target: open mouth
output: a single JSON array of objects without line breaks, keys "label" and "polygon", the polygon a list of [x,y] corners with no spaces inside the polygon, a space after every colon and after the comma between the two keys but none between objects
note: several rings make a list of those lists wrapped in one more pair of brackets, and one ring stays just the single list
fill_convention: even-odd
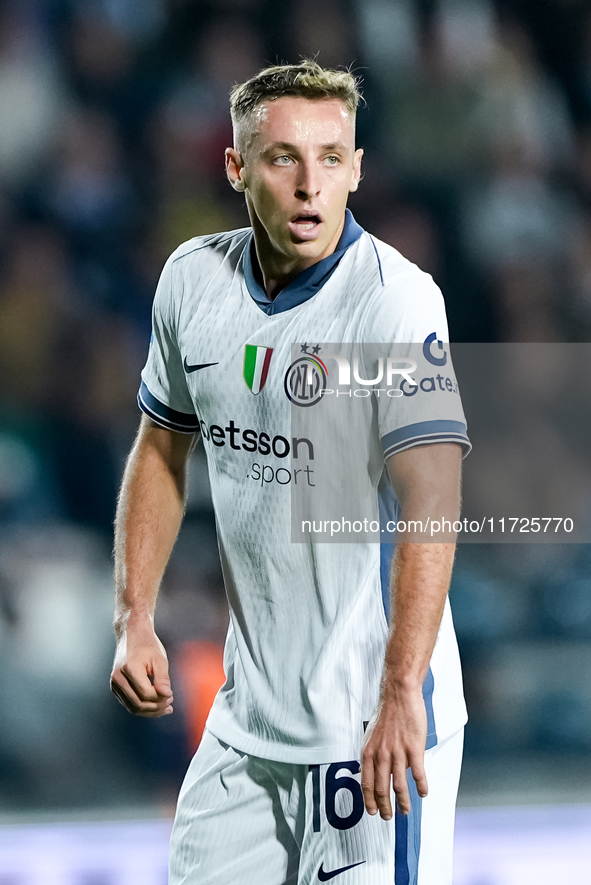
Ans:
[{"label": "open mouth", "polygon": [[301,214],[291,220],[290,225],[294,231],[302,235],[308,234],[314,231],[322,222],[322,220],[320,216],[316,214]]},{"label": "open mouth", "polygon": [[305,229],[311,229],[314,225],[319,224],[321,220],[318,215],[306,216],[301,215],[294,218],[294,223],[301,227]]}]

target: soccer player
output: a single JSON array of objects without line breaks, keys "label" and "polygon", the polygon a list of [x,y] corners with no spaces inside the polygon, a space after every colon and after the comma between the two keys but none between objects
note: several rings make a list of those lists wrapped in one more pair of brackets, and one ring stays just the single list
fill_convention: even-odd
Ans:
[{"label": "soccer player", "polygon": [[353,76],[308,62],[266,69],[231,92],[234,147],[226,150],[226,171],[233,189],[245,195],[252,228],[192,239],[177,249],[164,266],[154,302],[152,339],[138,399],[144,415],[125,471],[116,522],[116,650],[111,689],[130,712],[153,718],[173,712],[166,653],[153,628],[157,591],[184,513],[187,458],[201,434],[207,455],[230,618],[224,661],[226,680],[214,702],[201,745],[191,763],[180,794],[170,851],[170,885],[303,885],[335,879],[346,885],[450,885],[455,802],[466,718],[458,656],[447,596],[454,553],[453,542],[413,543],[400,531],[391,571],[391,615],[389,628],[382,601],[380,544],[362,538],[359,543],[325,543],[317,534],[292,544],[290,495],[322,488],[323,439],[292,436],[291,415],[327,408],[336,359],[323,356],[323,342],[419,345],[422,361],[394,395],[380,396],[377,383],[362,401],[367,419],[350,428],[358,458],[352,480],[375,502],[384,486],[384,460],[403,520],[458,519],[461,454],[469,446],[463,414],[446,347],[446,318],[441,294],[430,277],[362,229],[346,208],[348,195],[359,186],[362,151],[355,148],[355,114],[360,95]]}]

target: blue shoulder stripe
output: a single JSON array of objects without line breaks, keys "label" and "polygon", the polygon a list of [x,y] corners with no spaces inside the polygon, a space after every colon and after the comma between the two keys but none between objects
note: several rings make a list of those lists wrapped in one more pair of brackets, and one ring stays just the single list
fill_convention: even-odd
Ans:
[{"label": "blue shoulder stripe", "polygon": [[438,420],[420,422],[397,429],[384,435],[381,440],[385,459],[398,452],[417,445],[440,442],[453,442],[461,444],[464,448],[464,457],[468,454],[471,448],[471,444],[467,434],[467,428],[463,422],[450,420]]},{"label": "blue shoulder stripe", "polygon": [[138,395],[138,404],[141,410],[156,423],[165,428],[184,433],[196,433],[199,429],[199,421],[196,415],[184,413],[171,408],[157,399],[149,390],[146,384],[142,381]]}]

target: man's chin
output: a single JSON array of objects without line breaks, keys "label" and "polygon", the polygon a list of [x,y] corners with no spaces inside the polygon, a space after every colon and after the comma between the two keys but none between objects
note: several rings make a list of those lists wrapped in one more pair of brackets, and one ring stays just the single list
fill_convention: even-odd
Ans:
[{"label": "man's chin", "polygon": [[291,242],[289,251],[294,258],[299,258],[311,260],[320,260],[327,252],[329,244],[325,242],[325,238],[318,237],[317,239],[297,242]]}]

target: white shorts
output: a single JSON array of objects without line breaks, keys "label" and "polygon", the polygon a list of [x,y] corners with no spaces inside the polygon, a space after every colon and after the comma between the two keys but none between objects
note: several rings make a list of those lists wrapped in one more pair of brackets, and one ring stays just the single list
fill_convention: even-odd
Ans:
[{"label": "white shorts", "polygon": [[463,744],[463,729],[426,752],[425,761],[429,792],[426,798],[420,799],[409,774],[413,809],[407,817],[397,813],[389,822],[364,811],[358,761],[308,766],[270,761],[238,752],[206,731],[181,788],[171,840],[169,885],[310,885],[333,880],[339,885],[451,885],[454,820]]}]

